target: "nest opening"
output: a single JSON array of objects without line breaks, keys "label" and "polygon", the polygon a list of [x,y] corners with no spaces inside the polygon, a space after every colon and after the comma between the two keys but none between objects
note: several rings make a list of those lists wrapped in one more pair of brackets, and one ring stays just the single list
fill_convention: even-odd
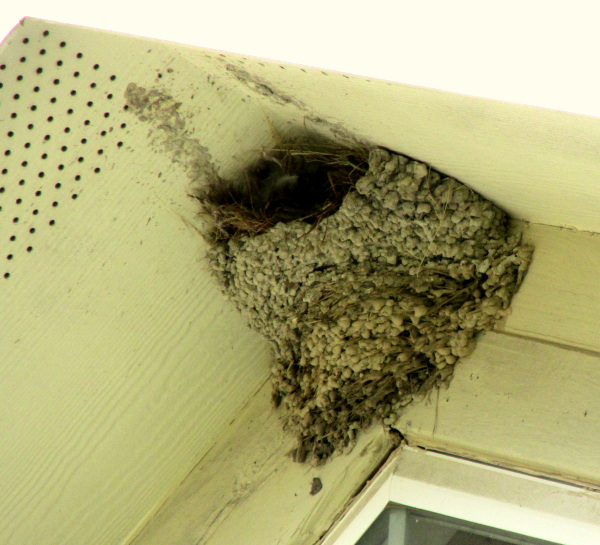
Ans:
[{"label": "nest opening", "polygon": [[278,224],[300,221],[313,225],[321,221],[338,210],[345,196],[355,185],[357,181],[367,170],[368,153],[362,148],[348,148],[324,141],[305,141],[299,140],[264,151],[261,158],[243,172],[237,179],[229,180],[215,179],[202,186],[192,196],[199,202],[201,214],[207,222],[206,239],[214,243],[223,242],[237,236],[253,236],[264,232]]}]

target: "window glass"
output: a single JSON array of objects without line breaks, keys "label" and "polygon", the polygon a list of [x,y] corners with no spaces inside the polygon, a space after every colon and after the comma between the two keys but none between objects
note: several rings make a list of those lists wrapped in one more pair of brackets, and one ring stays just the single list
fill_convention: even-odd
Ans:
[{"label": "window glass", "polygon": [[433,513],[400,506],[392,506],[385,509],[355,545],[558,545],[558,544],[529,537]]}]

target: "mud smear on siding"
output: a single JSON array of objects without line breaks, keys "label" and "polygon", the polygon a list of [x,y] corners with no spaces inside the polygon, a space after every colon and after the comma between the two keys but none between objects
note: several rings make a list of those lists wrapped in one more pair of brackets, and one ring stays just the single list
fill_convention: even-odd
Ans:
[{"label": "mud smear on siding", "polygon": [[154,88],[147,89],[132,82],[126,87],[125,98],[130,111],[137,116],[139,120],[153,125],[148,134],[150,145],[170,154],[172,161],[185,167],[189,180],[208,179],[216,179],[217,175],[211,155],[207,147],[201,144],[200,140],[189,136],[186,131],[186,123],[179,111],[183,103],[177,101],[170,95],[162,90]]}]

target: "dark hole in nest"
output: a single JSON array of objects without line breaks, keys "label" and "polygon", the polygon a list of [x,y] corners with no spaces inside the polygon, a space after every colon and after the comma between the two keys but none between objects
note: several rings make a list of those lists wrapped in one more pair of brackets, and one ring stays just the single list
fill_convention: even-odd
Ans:
[{"label": "dark hole in nest", "polygon": [[368,153],[367,149],[343,147],[329,142],[301,141],[282,145],[264,152],[262,158],[243,172],[237,180],[214,179],[192,196],[201,203],[201,213],[208,222],[208,240],[215,243],[224,242],[236,236],[253,236],[264,232],[281,222],[286,223],[299,220],[315,225],[338,210],[346,194],[355,187],[356,182],[368,169]]}]

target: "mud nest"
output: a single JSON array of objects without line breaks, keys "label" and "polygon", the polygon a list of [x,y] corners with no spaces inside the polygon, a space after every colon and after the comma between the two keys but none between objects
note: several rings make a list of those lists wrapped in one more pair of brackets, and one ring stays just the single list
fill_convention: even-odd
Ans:
[{"label": "mud nest", "polygon": [[528,267],[532,249],[521,245],[519,234],[511,231],[506,213],[465,186],[415,160],[380,149],[353,149],[321,144],[293,144],[272,151],[234,181],[214,180],[195,193],[205,217],[209,264],[225,294],[247,318],[251,326],[271,341],[273,348],[272,384],[274,404],[284,407],[284,427],[298,438],[295,459],[319,461],[353,446],[359,431],[378,419],[389,423],[410,401],[423,399],[435,386],[451,378],[456,362],[473,351],[476,333],[490,328],[505,312]]}]

